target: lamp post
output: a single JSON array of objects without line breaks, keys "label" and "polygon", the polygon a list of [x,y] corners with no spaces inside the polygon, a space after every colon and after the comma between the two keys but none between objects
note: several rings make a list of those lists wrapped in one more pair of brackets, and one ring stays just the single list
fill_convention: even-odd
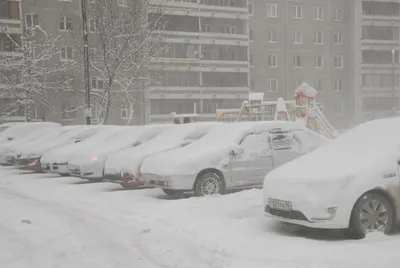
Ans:
[{"label": "lamp post", "polygon": [[392,111],[394,114],[397,108],[395,92],[395,80],[396,82],[395,73],[395,65],[396,61],[395,56],[396,56],[396,52],[395,48],[393,48],[391,49],[392,57],[392,98],[393,102]]},{"label": "lamp post", "polygon": [[85,113],[86,121],[86,125],[91,125],[91,114],[90,93],[89,60],[89,51],[88,38],[87,17],[87,9],[86,0],[81,0],[81,10],[83,33],[83,48],[84,76],[84,81],[86,96],[86,106]]}]

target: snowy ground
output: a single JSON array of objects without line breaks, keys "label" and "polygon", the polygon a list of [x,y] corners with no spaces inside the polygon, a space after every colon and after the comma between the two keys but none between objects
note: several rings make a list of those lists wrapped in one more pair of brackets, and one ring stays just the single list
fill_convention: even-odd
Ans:
[{"label": "snowy ground", "polygon": [[363,240],[343,240],[341,233],[329,233],[318,231],[294,231],[263,217],[262,190],[253,190],[207,198],[188,198],[177,200],[168,200],[160,190],[153,189],[130,191],[123,191],[116,185],[105,183],[92,184],[76,178],[63,178],[48,174],[25,174],[20,171],[0,167],[0,267],[9,268],[65,268],[122,268],[126,267],[145,268],[149,267],[182,268],[228,268],[333,267],[337,268],[342,267],[400,267],[400,235],[386,236],[378,234],[370,236]]}]

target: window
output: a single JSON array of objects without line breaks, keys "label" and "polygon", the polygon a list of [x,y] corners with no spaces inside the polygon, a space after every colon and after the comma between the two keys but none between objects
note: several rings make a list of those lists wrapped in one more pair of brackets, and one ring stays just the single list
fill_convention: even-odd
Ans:
[{"label": "window", "polygon": [[277,67],[277,55],[275,54],[271,54],[269,55],[268,56],[268,66],[271,67]]},{"label": "window", "polygon": [[251,29],[249,29],[249,40],[254,41],[254,37],[253,30]]},{"label": "window", "polygon": [[232,34],[236,34],[236,26],[225,25],[220,27],[222,27],[222,33]]},{"label": "window", "polygon": [[255,88],[255,82],[252,78],[250,81],[250,88],[253,89]]},{"label": "window", "polygon": [[342,21],[343,14],[342,13],[342,9],[338,8],[336,9],[334,9],[334,21]]},{"label": "window", "polygon": [[25,22],[26,28],[29,28],[39,25],[39,22],[38,15],[30,13],[26,13],[28,14],[25,14]]},{"label": "window", "polygon": [[61,85],[63,90],[68,91],[73,91],[74,89],[74,77],[71,75],[62,75],[61,77],[62,85]]},{"label": "window", "polygon": [[296,68],[300,68],[302,67],[301,63],[301,59],[300,55],[294,55],[293,58],[293,66]]},{"label": "window", "polygon": [[61,106],[62,110],[62,120],[75,120],[76,118],[76,109],[75,105],[63,105]]},{"label": "window", "polygon": [[297,140],[294,136],[292,132],[288,132],[278,131],[279,132],[274,132],[270,134],[269,140],[271,145],[272,150],[290,150],[299,146],[299,142]]},{"label": "window", "polygon": [[245,138],[241,141],[240,146],[244,151],[245,153],[254,152],[260,152],[269,148],[266,138],[266,134],[254,133],[255,134],[250,134],[244,137]]},{"label": "window", "polygon": [[342,92],[343,90],[343,83],[341,78],[336,78],[334,84],[334,90],[337,92]]},{"label": "window", "polygon": [[292,38],[293,44],[302,44],[302,32],[296,31],[295,30],[292,34]]},{"label": "window", "polygon": [[276,30],[268,30],[267,33],[267,42],[272,43],[276,43],[276,32],[277,34]]},{"label": "window", "polygon": [[269,92],[276,92],[278,89],[278,80],[276,79],[269,79],[269,84],[268,82],[269,87],[269,89],[268,87]]},{"label": "window", "polygon": [[334,68],[343,68],[343,56],[335,56],[334,59]]},{"label": "window", "polygon": [[337,33],[339,32],[335,33],[334,34],[334,44],[341,45],[343,42],[343,37],[342,33]]},{"label": "window", "polygon": [[67,61],[72,59],[73,57],[73,49],[72,47],[68,47],[62,46],[60,49],[60,57],[61,61]]},{"label": "window", "polygon": [[96,32],[96,27],[97,29],[96,24],[96,20],[92,18],[90,18],[88,22],[88,28],[90,32]]},{"label": "window", "polygon": [[319,56],[315,56],[314,59],[314,67],[319,69],[323,68],[323,56],[321,55],[317,55]]},{"label": "window", "polygon": [[104,81],[98,77],[92,77],[91,80],[91,88],[97,90],[103,90],[104,88]]},{"label": "window", "polygon": [[118,0],[118,6],[124,7],[128,7],[128,0]]},{"label": "window", "polygon": [[248,3],[248,13],[249,15],[253,15],[254,14],[253,11],[254,13],[253,7],[253,3]]},{"label": "window", "polygon": [[249,57],[249,62],[250,66],[254,66],[254,62],[253,55],[250,54]]},{"label": "window", "polygon": [[129,115],[128,106],[126,105],[122,105],[121,108],[121,119],[129,119]]},{"label": "window", "polygon": [[335,114],[338,115],[343,115],[344,113],[344,104],[341,102],[337,103],[335,103],[334,108]]},{"label": "window", "polygon": [[314,44],[319,44],[317,45],[323,44],[323,32],[321,31],[316,31],[318,32],[314,32]]},{"label": "window", "polygon": [[202,27],[202,32],[211,32],[211,25],[209,24],[203,24]]},{"label": "window", "polygon": [[72,29],[72,21],[71,19],[64,16],[60,18],[60,24],[59,26],[61,31],[71,31]]},{"label": "window", "polygon": [[315,78],[315,82],[314,86],[317,91],[322,91],[322,80],[317,78],[316,80]]},{"label": "window", "polygon": [[314,20],[323,20],[323,8],[321,7],[314,7]]},{"label": "window", "polygon": [[277,18],[278,16],[278,9],[277,4],[267,4],[267,17],[270,18]]},{"label": "window", "polygon": [[302,17],[302,6],[301,6],[295,5],[297,6],[293,6],[293,18],[297,19],[301,19]]}]

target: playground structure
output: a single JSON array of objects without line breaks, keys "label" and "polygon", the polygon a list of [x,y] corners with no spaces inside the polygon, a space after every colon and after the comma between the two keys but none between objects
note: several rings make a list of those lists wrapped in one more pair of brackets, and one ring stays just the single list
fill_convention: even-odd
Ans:
[{"label": "playground structure", "polygon": [[306,83],[303,83],[295,90],[294,99],[290,101],[286,101],[280,98],[276,101],[264,101],[264,93],[250,93],[248,101],[244,101],[241,107],[236,109],[217,109],[217,120],[224,122],[255,121],[271,121],[280,120],[296,122],[300,122],[307,126],[310,129],[326,137],[331,139],[335,138],[338,134],[336,130],[328,121],[315,101],[317,93],[315,89]]}]

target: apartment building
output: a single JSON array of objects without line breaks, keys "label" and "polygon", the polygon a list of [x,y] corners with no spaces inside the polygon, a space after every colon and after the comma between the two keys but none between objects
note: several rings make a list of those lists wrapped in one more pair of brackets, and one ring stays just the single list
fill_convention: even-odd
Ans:
[{"label": "apartment building", "polygon": [[275,100],[280,97],[292,99],[295,90],[302,82],[306,82],[318,90],[317,99],[329,121],[338,129],[350,127],[353,123],[354,107],[352,73],[353,68],[352,51],[354,47],[352,35],[353,0],[249,0],[248,10],[249,14],[250,64],[250,86],[252,91],[261,92],[270,100]]},{"label": "apartment building", "polygon": [[357,123],[377,118],[390,117],[399,115],[400,79],[400,66],[399,61],[400,41],[399,37],[400,17],[400,0],[390,1],[355,1],[354,4],[354,60],[355,64],[354,71],[355,107],[355,115]]},{"label": "apartment building", "polygon": [[190,114],[195,112],[200,115],[202,120],[215,120],[215,113],[217,108],[238,108],[248,96],[249,89],[248,32],[248,15],[247,0],[168,0],[166,7],[164,1],[154,2],[154,8],[149,17],[150,22],[153,15],[163,10],[163,19],[165,23],[161,33],[163,50],[150,61],[150,85],[147,97],[149,101],[146,114],[149,114],[148,121],[152,123],[170,121],[170,113],[175,112],[179,114]]}]

